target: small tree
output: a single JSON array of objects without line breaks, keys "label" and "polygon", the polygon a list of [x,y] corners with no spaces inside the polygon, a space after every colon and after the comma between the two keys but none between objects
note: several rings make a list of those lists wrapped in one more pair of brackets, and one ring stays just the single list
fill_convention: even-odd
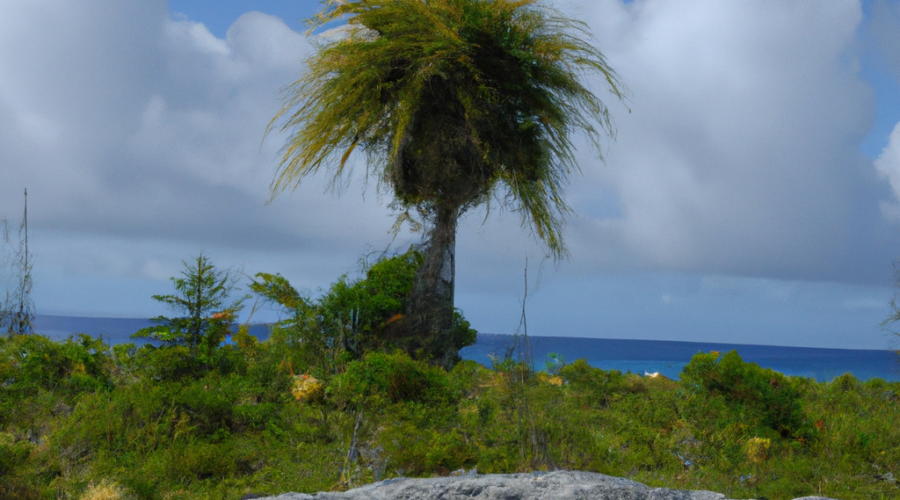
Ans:
[{"label": "small tree", "polygon": [[202,252],[190,263],[183,261],[185,269],[179,278],[171,278],[177,292],[175,295],[153,295],[153,299],[164,303],[174,310],[185,313],[184,316],[172,318],[161,316],[151,319],[158,324],[140,330],[131,337],[161,341],[171,345],[182,345],[188,347],[192,358],[208,363],[213,353],[231,331],[237,314],[243,308],[243,302],[249,296],[244,296],[229,303],[228,298],[237,288],[238,277],[228,270],[218,270]]}]

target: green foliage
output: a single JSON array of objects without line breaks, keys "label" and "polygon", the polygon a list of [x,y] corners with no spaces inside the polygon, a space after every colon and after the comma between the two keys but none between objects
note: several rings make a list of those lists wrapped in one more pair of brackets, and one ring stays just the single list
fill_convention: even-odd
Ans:
[{"label": "green foliage", "polygon": [[698,353],[684,369],[681,378],[687,390],[696,395],[722,398],[732,407],[743,415],[743,419],[779,432],[783,436],[804,437],[810,432],[805,421],[799,392],[785,376],[770,369],[764,369],[753,363],[745,363],[735,351],[731,351],[720,358],[717,353]]},{"label": "green foliage", "polygon": [[[62,343],[31,335],[0,340],[0,496],[19,498],[81,497],[90,484],[114,483],[133,498],[240,498],[243,494],[330,490],[347,464],[346,487],[398,475],[443,475],[460,468],[499,473],[546,469],[590,470],[630,478],[656,486],[722,491],[732,498],[792,498],[815,494],[850,500],[897,496],[897,487],[874,476],[895,471],[900,459],[900,383],[841,376],[829,383],[785,377],[741,361],[737,355],[698,355],[676,382],[593,368],[581,359],[559,368],[559,378],[500,362],[496,371],[470,361],[460,362],[450,373],[401,353],[370,352],[345,364],[338,374],[325,380],[325,399],[315,404],[298,401],[291,395],[292,372],[303,373],[309,366],[287,363],[299,347],[288,335],[278,334],[256,345],[252,353],[236,346],[222,347],[222,360],[200,377],[179,376],[166,367],[190,359],[186,345],[166,348],[118,346],[113,350],[86,335]],[[803,433],[782,433],[767,405],[777,406],[783,388],[792,388],[803,421],[810,423]],[[345,462],[353,435],[357,436],[355,463]]]},{"label": "green foliage", "polygon": [[[655,486],[721,491],[731,498],[790,498],[817,495],[849,500],[897,497],[897,486],[883,478],[900,473],[900,383],[858,379],[847,373],[827,383],[789,377],[744,361],[736,353],[696,355],[677,381],[594,368],[583,358],[568,364],[553,362],[545,373],[507,357],[496,361],[493,369],[465,360],[448,372],[400,351],[369,350],[355,358],[337,342],[338,362],[313,358],[309,341],[324,337],[322,302],[305,299],[278,275],[264,275],[257,285],[294,313],[263,342],[242,341],[215,349],[200,372],[187,345],[110,347],[84,334],[59,343],[34,334],[0,339],[0,498],[86,498],[101,485],[113,485],[120,496],[138,499],[237,499],[248,493],[275,495],[286,491],[317,492],[391,477],[444,475],[461,468],[497,473],[563,469],[593,471],[629,478]],[[363,279],[328,290],[356,302],[329,297],[330,308],[353,307],[360,311],[356,324],[382,348],[390,343],[384,331],[394,307],[392,290],[402,289],[404,280],[369,272]],[[319,369],[320,396],[299,401],[292,392],[295,382]],[[410,260],[377,263],[403,277]]]},{"label": "green foliage", "polygon": [[424,209],[430,206],[466,207],[484,202],[500,185],[510,195],[500,201],[511,204],[555,254],[563,253],[561,216],[569,211],[561,192],[568,174],[577,169],[569,133],[580,129],[595,146],[603,130],[612,133],[606,106],[579,79],[584,74],[599,75],[617,99],[623,96],[618,79],[592,41],[584,23],[566,18],[538,0],[443,0],[424,2],[417,0],[333,0],[311,22],[312,29],[343,20],[348,28],[343,35],[325,40],[307,61],[303,76],[284,90],[284,107],[273,120],[292,133],[285,146],[279,174],[272,186],[275,191],[294,186],[304,177],[331,163],[337,186],[349,157],[358,146],[366,150],[374,178],[383,179],[392,189],[400,206]]},{"label": "green foliage", "polygon": [[258,273],[249,287],[252,291],[270,303],[280,307],[287,314],[286,318],[270,326],[270,344],[280,344],[288,348],[279,353],[268,353],[274,356],[291,371],[295,367],[314,367],[319,376],[334,374],[341,362],[342,347],[339,340],[327,335],[319,326],[319,315],[313,301],[303,296],[291,286],[287,279],[278,274]]},{"label": "green foliage", "polygon": [[[109,388],[112,384],[110,369],[112,362],[109,349],[102,341],[83,334],[71,337],[64,342],[55,342],[42,335],[30,334],[0,339],[0,393],[12,397],[3,399],[13,404],[22,399],[47,391],[71,398],[81,393]],[[0,414],[0,426],[6,416],[13,415],[12,408],[5,408]]]},{"label": "green foliage", "polygon": [[163,342],[170,345],[181,345],[186,347],[192,360],[196,360],[208,366],[212,363],[217,348],[231,332],[236,315],[242,308],[242,302],[248,297],[243,297],[229,303],[228,298],[236,289],[237,278],[228,271],[217,270],[207,257],[201,253],[190,264],[183,261],[184,269],[181,277],[172,277],[177,294],[173,295],[154,295],[153,299],[166,304],[172,309],[186,315],[172,318],[161,316],[151,319],[158,324],[142,329],[131,337],[136,338],[144,338]]},{"label": "green foliage", "polygon": [[[405,347],[405,339],[397,334],[393,326],[402,320],[408,296],[412,288],[416,273],[425,258],[417,249],[410,248],[407,252],[389,257],[381,257],[371,265],[364,265],[364,277],[352,281],[346,274],[328,288],[322,296],[315,300],[304,297],[282,276],[263,273],[257,274],[251,289],[267,300],[282,307],[288,314],[287,318],[276,325],[272,333],[291,338],[303,354],[294,365],[311,365],[320,376],[335,374],[348,361],[362,357],[365,353],[378,350],[387,351]],[[456,349],[474,344],[477,333],[458,309],[454,313],[453,329],[449,334]]]},{"label": "green foliage", "polygon": [[454,312],[453,327],[450,333],[452,345],[457,352],[461,349],[467,346],[474,345],[477,339],[477,332],[463,316],[462,311],[455,309]]},{"label": "green foliage", "polygon": [[[198,369],[197,363],[187,346],[167,346],[159,348],[152,345],[145,345],[135,349],[134,344],[128,344],[124,346],[116,346],[116,356],[122,367],[132,374],[160,381],[169,380],[176,380],[186,377],[193,376]],[[125,350],[121,347],[130,347]]]},{"label": "green foliage", "polygon": [[412,359],[402,351],[389,354],[377,352],[367,353],[361,360],[349,362],[345,372],[334,378],[335,398],[347,404],[361,404],[373,401],[394,403],[403,402],[412,402],[434,404],[445,404],[452,396],[445,372],[441,369]]},{"label": "green foliage", "polygon": [[585,359],[579,359],[574,362],[561,368],[559,373],[574,391],[584,398],[584,404],[599,407],[608,407],[615,395],[625,392],[627,387],[627,378],[617,370],[603,370],[591,367]]},{"label": "green foliage", "polygon": [[354,281],[349,281],[345,274],[318,300],[320,324],[326,335],[338,336],[343,340],[344,348],[358,358],[365,351],[386,347],[388,340],[383,333],[386,326],[403,312],[407,297],[411,291],[416,271],[424,260],[424,256],[419,252],[411,248],[406,253],[387,258],[381,258],[365,270],[365,278]]}]

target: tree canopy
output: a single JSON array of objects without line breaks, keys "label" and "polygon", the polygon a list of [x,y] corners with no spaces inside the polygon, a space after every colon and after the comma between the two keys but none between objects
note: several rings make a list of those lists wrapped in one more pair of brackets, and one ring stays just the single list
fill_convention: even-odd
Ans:
[{"label": "tree canopy", "polygon": [[355,150],[365,151],[369,175],[391,188],[401,208],[414,208],[427,215],[443,204],[460,208],[457,214],[488,200],[491,194],[501,194],[501,202],[519,212],[538,238],[558,257],[565,252],[562,236],[563,218],[570,210],[561,193],[569,174],[577,170],[571,132],[581,131],[600,153],[600,138],[612,132],[608,109],[583,80],[590,75],[599,75],[614,97],[623,99],[623,87],[590,36],[585,23],[567,18],[540,0],[331,0],[310,22],[312,30],[345,21],[342,25],[317,36],[317,49],[306,61],[302,76],[283,90],[283,107],[268,126],[290,132],[272,188],[274,194],[297,186],[303,177],[326,168],[338,185]]}]

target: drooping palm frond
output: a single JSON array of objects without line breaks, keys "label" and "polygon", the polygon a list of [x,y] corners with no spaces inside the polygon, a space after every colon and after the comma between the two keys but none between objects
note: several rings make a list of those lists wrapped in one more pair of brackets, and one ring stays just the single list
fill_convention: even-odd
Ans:
[{"label": "drooping palm frond", "polygon": [[342,177],[350,155],[359,148],[367,154],[369,173],[390,187],[402,207],[448,204],[465,209],[484,201],[500,184],[506,186],[507,204],[522,214],[523,220],[556,256],[563,254],[562,225],[568,207],[561,192],[570,174],[578,170],[572,143],[573,133],[582,132],[599,153],[602,136],[613,133],[607,106],[582,81],[598,74],[616,99],[623,99],[623,87],[581,22],[568,19],[539,0],[333,0],[310,22],[312,29],[344,20],[339,32],[319,37],[317,51],[306,60],[303,76],[283,90],[283,108],[271,122],[267,133],[276,128],[290,132],[272,188],[274,194],[297,186],[301,179],[325,167],[337,182]]}]

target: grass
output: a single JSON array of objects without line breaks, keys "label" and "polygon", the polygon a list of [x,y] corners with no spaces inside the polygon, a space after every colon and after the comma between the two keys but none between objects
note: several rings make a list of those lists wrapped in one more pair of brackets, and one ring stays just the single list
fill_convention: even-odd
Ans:
[{"label": "grass", "polygon": [[[595,369],[582,360],[541,373],[511,359],[498,360],[491,369],[466,361],[447,372],[398,353],[371,352],[360,359],[317,366],[289,332],[274,333],[267,342],[220,347],[212,367],[195,365],[177,348],[118,346],[114,349],[86,335],[56,343],[38,335],[0,339],[0,499],[237,499],[246,493],[269,494],[339,490],[390,477],[446,475],[455,470],[477,468],[479,473],[506,473],[536,470],[579,469],[630,478],[652,486],[714,490],[733,498],[784,499],[818,494],[847,500],[900,498],[900,488],[884,474],[900,475],[900,382],[860,381],[848,374],[827,382],[791,377],[742,361],[737,353],[696,355],[677,381]],[[297,397],[299,387],[315,390],[315,397]],[[309,379],[322,386],[303,385]]]}]

